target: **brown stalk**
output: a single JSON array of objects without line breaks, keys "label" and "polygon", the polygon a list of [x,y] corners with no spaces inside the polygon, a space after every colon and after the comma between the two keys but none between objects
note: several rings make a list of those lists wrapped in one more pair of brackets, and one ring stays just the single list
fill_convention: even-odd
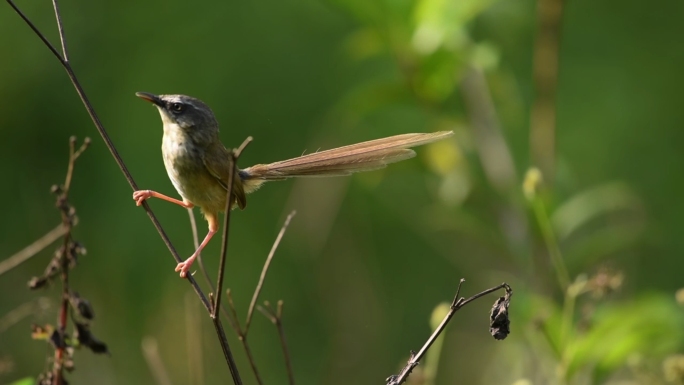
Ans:
[{"label": "brown stalk", "polygon": [[[57,205],[60,210],[62,221],[62,225],[65,229],[63,240],[61,260],[61,271],[60,276],[62,284],[62,295],[58,319],[57,328],[60,340],[64,341],[68,322],[69,300],[70,289],[69,288],[69,277],[70,263],[75,257],[72,253],[72,248],[68,246],[72,238],[71,234],[74,223],[72,208],[68,202],[68,198],[73,175],[74,166],[76,161],[90,143],[90,139],[86,138],[81,146],[78,150],[75,149],[76,137],[71,137],[69,141],[69,147],[70,151],[67,172],[64,183],[60,191],[58,189]],[[60,385],[64,383],[63,368],[66,346],[64,343],[56,344],[55,349],[53,365],[53,380],[55,385]]]},{"label": "brown stalk", "polygon": [[483,291],[468,298],[459,297],[462,284],[465,280],[461,279],[458,286],[456,294],[453,300],[449,311],[440,324],[417,353],[412,351],[409,359],[407,363],[402,369],[398,375],[392,375],[386,379],[386,385],[399,385],[405,382],[413,370],[437,338],[444,330],[451,319],[456,312],[469,303],[477,299],[500,289],[505,289],[508,297],[512,294],[512,290],[508,284],[504,283]]},{"label": "brown stalk", "polygon": [[559,66],[559,53],[563,7],[563,0],[540,0],[537,4],[537,28],[534,48],[533,63],[533,83],[535,96],[532,105],[530,117],[530,147],[532,163],[541,169],[542,173],[548,181],[553,182],[555,173],[556,121],[556,106]]},{"label": "brown stalk", "polygon": [[[240,323],[230,289],[225,292],[228,298],[228,306],[230,310],[230,316],[222,305],[221,310],[224,314],[231,322],[236,333],[243,346],[244,350],[256,379],[257,384],[264,384],[259,374],[247,337],[256,302],[262,289],[267,273],[270,267],[271,262],[292,218],[297,213],[293,210],[286,219],[277,236],[264,264],[260,277],[252,297],[246,320],[245,328],[243,329]],[[289,361],[289,357],[285,358]]]},{"label": "brown stalk", "polygon": [[59,225],[28,246],[6,259],[0,262],[0,275],[5,273],[34,256],[59,238],[64,235],[67,229],[60,223]]},{"label": "brown stalk", "polygon": [[264,306],[257,305],[257,309],[273,323],[276,327],[279,337],[281,348],[282,349],[287,371],[289,383],[291,385],[295,385],[294,373],[286,340],[282,323],[282,317],[283,301],[279,300],[277,304],[277,309],[274,311],[268,300],[264,302]]}]

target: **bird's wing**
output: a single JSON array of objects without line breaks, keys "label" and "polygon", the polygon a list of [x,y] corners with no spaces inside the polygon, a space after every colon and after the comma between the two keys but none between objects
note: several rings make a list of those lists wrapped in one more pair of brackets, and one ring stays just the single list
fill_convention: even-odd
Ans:
[{"label": "bird's wing", "polygon": [[[203,156],[203,162],[206,168],[213,177],[214,177],[227,192],[230,174],[230,153],[222,145],[211,148],[211,151],[207,151]],[[233,196],[240,209],[244,209],[246,206],[246,197],[243,184],[236,167],[233,177]]]}]

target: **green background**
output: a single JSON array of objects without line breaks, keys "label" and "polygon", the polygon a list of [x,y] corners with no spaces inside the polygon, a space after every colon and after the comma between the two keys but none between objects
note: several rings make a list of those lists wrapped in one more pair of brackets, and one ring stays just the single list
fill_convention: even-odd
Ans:
[{"label": "green background", "polygon": [[[255,137],[240,161],[241,166],[275,161],[318,150],[401,133],[456,130],[450,142],[417,149],[418,157],[386,169],[349,178],[274,182],[249,197],[246,211],[233,211],[226,281],[243,319],[264,260],[286,215],[298,211],[276,255],[260,299],[284,302],[284,324],[298,384],[382,384],[428,336],[431,310],[441,301],[450,301],[461,276],[467,280],[462,293],[469,295],[506,280],[515,290],[511,339],[495,342],[487,333],[488,312],[495,296],[473,304],[458,313],[447,330],[436,383],[511,383],[524,377],[535,383],[555,383],[553,350],[534,320],[553,316],[564,302],[548,263],[534,264],[535,257],[546,261],[547,251],[521,190],[525,172],[530,167],[529,112],[533,100],[532,63],[537,3],[530,1],[286,0],[190,2],[185,1],[61,2],[71,62],[102,121],[139,186],[176,197],[161,162],[161,123],[156,110],[133,95],[136,91],[189,94],[204,100],[216,112],[225,146],[236,147],[249,135]],[[681,87],[684,81],[683,2],[596,1],[578,0],[564,3],[557,102],[556,178],[547,182],[543,200],[549,213],[572,199],[602,186],[614,187],[595,207],[597,214],[570,237],[557,236],[572,277],[595,273],[604,264],[625,275],[621,289],[595,308],[654,318],[656,334],[643,335],[646,342],[624,349],[607,377],[596,377],[595,365],[606,354],[589,355],[579,365],[601,381],[635,376],[628,357],[643,357],[648,373],[662,380],[660,361],[681,347],[682,311],[675,303],[674,292],[682,286],[684,239],[681,235],[684,122]],[[60,223],[49,188],[64,179],[70,135],[93,138],[93,144],[77,162],[71,196],[81,221],[73,235],[89,250],[71,276],[72,287],[93,304],[97,316],[92,331],[110,347],[111,357],[77,351],[71,384],[149,384],[154,382],[140,348],[143,337],[154,337],[173,383],[226,384],[230,380],[211,323],[190,288],[173,273],[174,262],[144,212],[131,199],[132,192],[95,129],[58,62],[6,3],[0,8],[0,132],[3,218],[0,224],[0,258],[8,257]],[[31,340],[29,324],[55,323],[59,283],[37,293],[26,290],[26,281],[44,271],[53,246],[0,278],[0,316],[42,295],[51,298],[52,308],[23,319],[0,335],[0,358],[14,362],[11,372],[0,372],[0,384],[40,373],[45,367],[46,344]],[[513,185],[494,188],[483,168],[460,82],[471,64],[484,71],[515,172]],[[265,384],[286,384],[285,371],[275,329],[261,314],[256,314],[249,339]],[[194,249],[186,210],[157,200],[150,204],[183,257]],[[19,5],[56,45],[58,40],[50,3],[19,1]],[[440,47],[426,54],[413,40],[420,25],[432,25],[446,36]],[[255,383],[240,346],[228,330],[245,383]],[[203,257],[215,277],[220,241],[212,241]],[[201,381],[188,349],[188,340],[201,343]],[[576,315],[578,342],[582,337],[580,303]],[[572,377],[570,383],[590,383],[589,374]],[[187,328],[194,314],[200,326]],[[201,235],[207,227],[197,214]]]}]

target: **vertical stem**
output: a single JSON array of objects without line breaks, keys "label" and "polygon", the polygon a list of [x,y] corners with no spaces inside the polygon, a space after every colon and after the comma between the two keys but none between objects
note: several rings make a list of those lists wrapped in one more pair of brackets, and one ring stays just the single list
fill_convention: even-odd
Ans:
[{"label": "vertical stem", "polygon": [[570,284],[570,276],[564,262],[563,257],[550,221],[547,214],[543,201],[538,197],[536,197],[533,203],[533,209],[543,237],[547,247],[551,262],[555,270],[560,288],[565,293]]},{"label": "vertical stem", "polygon": [[563,6],[563,0],[538,0],[537,15],[537,28],[533,62],[533,80],[535,95],[531,111],[530,122],[530,147],[532,164],[539,167],[550,183],[553,183],[555,175],[555,154],[556,102],[558,78],[560,37]]}]

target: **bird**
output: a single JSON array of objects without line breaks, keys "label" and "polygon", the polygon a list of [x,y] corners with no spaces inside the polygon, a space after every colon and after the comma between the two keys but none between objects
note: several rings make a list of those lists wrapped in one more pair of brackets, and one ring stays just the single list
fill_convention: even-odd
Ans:
[{"label": "bird", "polygon": [[[196,98],[184,95],[157,95],[145,92],[137,92],[136,96],[153,104],[159,111],[163,125],[162,154],[166,171],[181,200],[150,190],[135,190],[132,196],[138,207],[149,198],[158,198],[189,209],[198,206],[208,223],[208,233],[194,253],[187,259],[177,264],[175,270],[182,278],[186,277],[194,261],[219,229],[219,213],[225,211],[232,155],[219,139],[219,125],[213,112],[208,105]],[[397,135],[318,152],[268,164],[259,164],[243,169],[238,168],[234,175],[230,209],[237,207],[244,209],[246,205],[246,195],[257,190],[266,182],[298,177],[346,176],[356,172],[380,169],[389,164],[411,158],[416,154],[409,148],[445,139],[452,135],[454,131],[441,131],[430,133],[414,133]]]}]

